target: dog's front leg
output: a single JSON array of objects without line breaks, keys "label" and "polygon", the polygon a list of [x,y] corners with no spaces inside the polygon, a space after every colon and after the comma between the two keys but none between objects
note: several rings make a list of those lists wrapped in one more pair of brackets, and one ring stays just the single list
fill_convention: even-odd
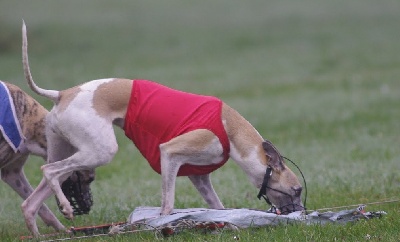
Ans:
[{"label": "dog's front leg", "polygon": [[[13,188],[25,201],[28,197],[34,190],[28,181],[23,171],[23,166],[25,163],[28,155],[24,155],[15,160],[7,166],[1,169],[1,177],[3,181],[4,181],[12,188]],[[40,208],[38,212],[39,215],[47,226],[51,226],[57,230],[61,230],[65,229],[65,228],[50,210],[44,203]]]},{"label": "dog's front leg", "polygon": [[178,172],[181,165],[178,161],[174,160],[171,155],[161,149],[161,165],[162,187],[162,196],[161,211],[161,215],[167,215],[171,213],[174,207],[175,186],[176,178]]},{"label": "dog's front leg", "polygon": [[[171,214],[174,206],[174,198],[176,177],[180,168],[183,164],[200,165],[209,165],[220,161],[222,153],[222,147],[218,138],[210,131],[206,129],[198,129],[173,138],[167,142],[160,145],[161,168],[162,182],[162,200],[161,215]],[[193,176],[189,177],[195,186],[209,205],[214,208],[224,208],[213,188],[208,174],[201,176]]]},{"label": "dog's front leg", "polygon": [[224,207],[216,193],[212,185],[209,174],[205,175],[193,176],[189,176],[189,178],[198,191],[209,206],[210,208],[215,209],[223,209]]},{"label": "dog's front leg", "polygon": [[164,161],[164,163],[161,159],[162,186],[162,196],[161,211],[161,215],[167,215],[171,213],[174,207],[175,185],[176,180],[176,176],[178,172],[180,166],[178,166],[175,164],[168,164],[168,161]]}]

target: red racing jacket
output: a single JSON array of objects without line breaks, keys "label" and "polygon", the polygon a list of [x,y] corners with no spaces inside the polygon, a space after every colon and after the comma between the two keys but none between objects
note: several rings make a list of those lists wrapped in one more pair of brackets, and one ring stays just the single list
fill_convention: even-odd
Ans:
[{"label": "red racing jacket", "polygon": [[131,139],[142,155],[146,158],[150,165],[157,173],[161,174],[160,155],[159,145],[164,143],[178,136],[197,129],[207,129],[214,133],[219,139],[223,147],[223,156],[220,163],[211,165],[195,165],[185,164],[181,166],[177,176],[201,175],[207,174],[221,167],[229,158],[229,141],[221,120],[222,105],[222,101],[217,98],[209,96],[205,96],[184,92],[172,89],[157,83],[145,80],[134,80],[132,89],[132,93],[125,118],[124,130],[127,137]]}]

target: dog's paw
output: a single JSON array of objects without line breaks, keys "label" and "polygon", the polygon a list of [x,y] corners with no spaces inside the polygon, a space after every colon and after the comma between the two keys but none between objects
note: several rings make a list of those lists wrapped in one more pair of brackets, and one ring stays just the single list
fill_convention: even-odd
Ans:
[{"label": "dog's paw", "polygon": [[226,229],[234,231],[239,231],[239,227],[238,227],[235,225],[231,223],[226,223],[225,226]]},{"label": "dog's paw", "polygon": [[162,216],[166,215],[170,215],[173,211],[173,207],[161,207],[160,215]]},{"label": "dog's paw", "polygon": [[70,219],[68,220],[72,220],[74,216],[73,215],[73,208],[69,205],[71,204],[66,204],[68,205],[63,205],[61,211],[65,218]]}]

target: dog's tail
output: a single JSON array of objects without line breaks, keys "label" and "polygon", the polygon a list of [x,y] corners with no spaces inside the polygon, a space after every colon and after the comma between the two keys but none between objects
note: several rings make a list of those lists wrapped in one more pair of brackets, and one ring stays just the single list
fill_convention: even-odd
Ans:
[{"label": "dog's tail", "polygon": [[49,90],[43,89],[37,86],[33,80],[30,70],[28,58],[28,54],[27,47],[28,49],[27,36],[27,32],[25,23],[23,20],[22,33],[22,37],[23,41],[22,45],[22,49],[23,65],[25,76],[31,89],[35,92],[40,95],[48,98],[55,102],[58,102],[59,98],[59,93],[61,92],[54,90]]}]

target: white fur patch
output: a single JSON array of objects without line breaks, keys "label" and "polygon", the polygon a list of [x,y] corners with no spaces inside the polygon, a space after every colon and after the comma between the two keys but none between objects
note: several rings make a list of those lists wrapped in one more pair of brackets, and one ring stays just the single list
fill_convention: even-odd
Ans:
[{"label": "white fur patch", "polygon": [[80,87],[82,91],[93,91],[97,89],[98,87],[99,86],[105,83],[107,83],[114,80],[116,78],[108,78],[104,79],[101,79],[95,80],[82,84]]},{"label": "white fur patch", "polygon": [[[98,115],[96,111],[93,108],[93,97],[96,90],[100,85],[115,80],[112,78],[108,79],[103,79],[91,81],[80,86],[80,91],[70,103],[66,109],[62,112],[50,112],[48,120],[51,126],[55,127],[56,132],[58,131],[72,143],[76,146],[79,142],[90,143],[104,143],[104,140],[112,139],[114,135],[112,127],[109,121]],[[114,146],[114,142],[113,140],[109,142]]]},{"label": "white fur patch", "polygon": [[255,146],[248,151],[249,155],[245,157],[243,157],[236,147],[231,143],[230,151],[230,155],[233,160],[239,165],[248,176],[251,182],[258,188],[261,184],[265,173],[265,167],[262,163],[258,154],[257,150],[258,146]]},{"label": "white fur patch", "polygon": [[[101,79],[95,80],[85,83],[80,86],[80,91],[76,96],[69,106],[65,111],[65,113],[68,113],[68,110],[71,109],[75,112],[77,111],[75,110],[84,110],[81,112],[88,114],[86,115],[81,115],[84,116],[94,117],[98,116],[94,109],[93,108],[93,97],[94,93],[98,88],[101,84],[107,83],[114,80],[114,78],[109,78],[107,79]],[[71,116],[75,116],[77,115],[73,115]]]}]

